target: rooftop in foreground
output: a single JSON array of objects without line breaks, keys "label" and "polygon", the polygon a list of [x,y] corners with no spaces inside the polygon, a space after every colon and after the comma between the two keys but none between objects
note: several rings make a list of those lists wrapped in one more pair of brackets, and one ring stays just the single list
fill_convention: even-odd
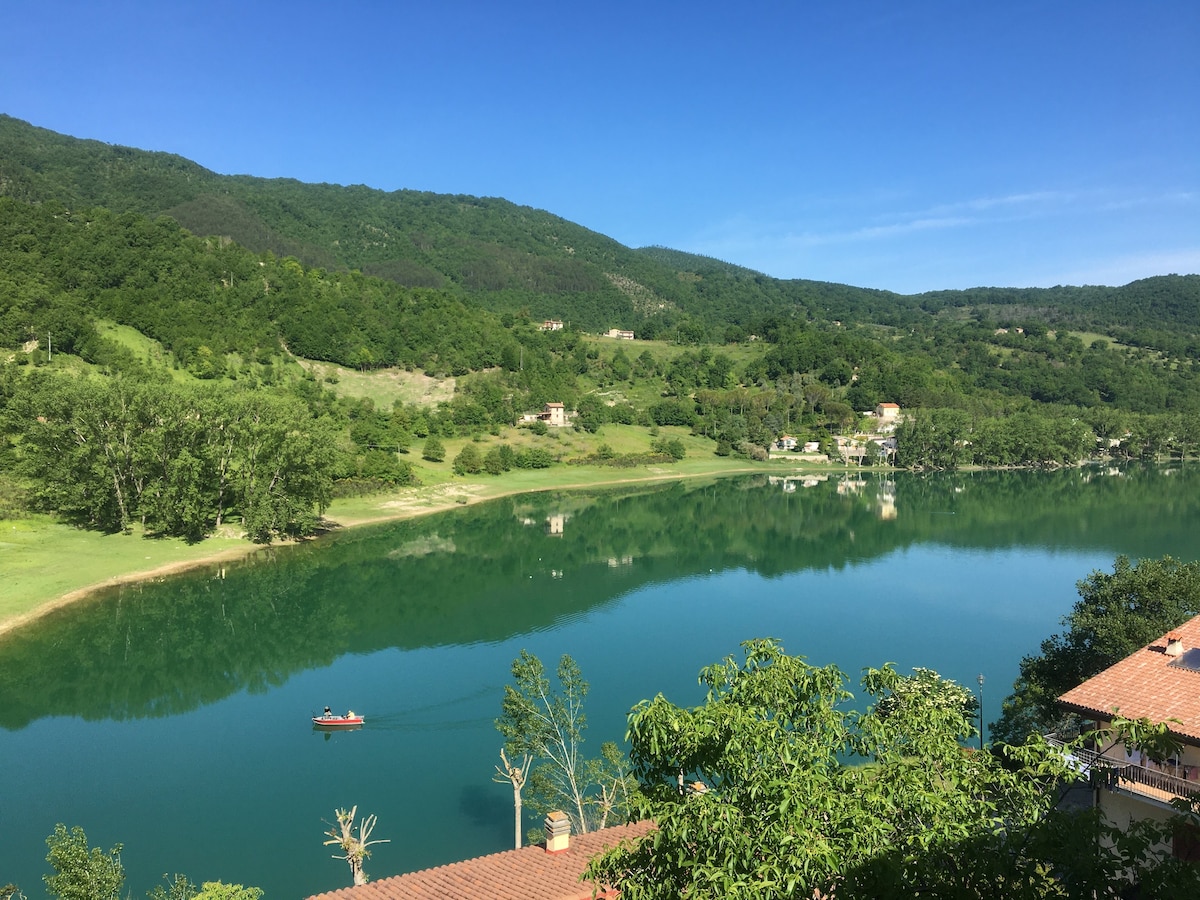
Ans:
[{"label": "rooftop in foreground", "polygon": [[1059,697],[1059,702],[1067,708],[1092,718],[1109,721],[1115,713],[1127,718],[1146,718],[1154,722],[1165,722],[1173,733],[1188,743],[1200,745],[1200,666],[1193,661],[1197,655],[1189,652],[1200,648],[1200,617],[1199,615]]},{"label": "rooftop in foreground", "polygon": [[[626,840],[632,841],[651,830],[652,822],[643,821],[570,836],[568,849],[550,853],[543,843],[397,876],[379,879],[357,887],[348,887],[316,895],[308,900],[592,900],[594,885],[581,879],[591,857]],[[602,890],[598,896],[612,896]]]}]

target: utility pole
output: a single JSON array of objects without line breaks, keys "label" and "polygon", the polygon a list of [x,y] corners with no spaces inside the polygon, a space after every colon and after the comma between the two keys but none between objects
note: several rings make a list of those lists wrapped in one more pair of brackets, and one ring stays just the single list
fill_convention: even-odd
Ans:
[{"label": "utility pole", "polygon": [[982,752],[984,748],[984,707],[983,696],[984,676],[981,672],[977,677],[977,681],[979,686],[979,723],[980,730],[979,737],[980,751]]}]

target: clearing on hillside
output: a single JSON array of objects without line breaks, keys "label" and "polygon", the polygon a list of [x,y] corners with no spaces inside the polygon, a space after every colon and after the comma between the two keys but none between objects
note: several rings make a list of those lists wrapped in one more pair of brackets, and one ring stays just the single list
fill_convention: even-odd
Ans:
[{"label": "clearing on hillside", "polygon": [[373,401],[377,410],[389,410],[397,400],[407,404],[432,405],[453,399],[456,381],[453,377],[435,378],[416,371],[392,368],[362,372],[325,362],[296,358],[299,363],[319,380],[325,382],[339,397],[368,398]]}]

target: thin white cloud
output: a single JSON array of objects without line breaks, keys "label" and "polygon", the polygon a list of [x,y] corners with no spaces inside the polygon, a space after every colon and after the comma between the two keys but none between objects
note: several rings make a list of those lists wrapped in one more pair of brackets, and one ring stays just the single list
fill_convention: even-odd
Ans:
[{"label": "thin white cloud", "polygon": [[912,292],[986,283],[1019,286],[1051,286],[1057,284],[1121,284],[1160,273],[1200,273],[1200,235],[1190,213],[1200,201],[1200,193],[1191,190],[1127,191],[1094,189],[1085,191],[1045,190],[980,196],[926,206],[900,206],[894,193],[868,214],[871,204],[860,196],[839,206],[833,197],[797,204],[796,219],[758,219],[743,213],[675,243],[677,247],[748,266],[778,277],[805,277]]},{"label": "thin white cloud", "polygon": [[[692,245],[721,246],[751,246],[764,243],[784,244],[795,248],[814,247],[831,244],[892,239],[913,233],[965,228],[1001,221],[1011,221],[1052,213],[1046,208],[1054,203],[1063,204],[1072,196],[1061,192],[1045,191],[975,198],[932,206],[922,210],[892,211],[873,216],[874,222],[856,227],[797,230],[791,222],[761,222],[744,215],[733,217],[708,229],[691,241]],[[1005,211],[1003,215],[985,215],[996,210]]]},{"label": "thin white cloud", "polygon": [[1031,208],[1036,206],[1043,209],[1052,204],[1060,207],[1072,204],[1080,196],[1074,193],[1061,191],[1035,191],[1007,195],[982,197],[949,203],[933,207],[930,212],[944,214],[960,210],[983,211],[994,209]]},{"label": "thin white cloud", "polygon": [[963,227],[975,224],[979,221],[973,217],[959,216],[943,216],[917,218],[888,225],[862,227],[853,231],[827,235],[823,242],[863,240],[894,237],[917,232]]},{"label": "thin white cloud", "polygon": [[1082,198],[1080,194],[1062,191],[1035,191],[998,196],[984,196],[935,205],[926,209],[895,214],[901,221],[886,226],[865,227],[846,233],[851,239],[867,239],[886,237],[937,228],[957,228],[1019,221],[1077,212]]},{"label": "thin white cloud", "polygon": [[874,216],[875,223],[854,227],[806,228],[798,231],[791,222],[760,222],[743,215],[731,218],[696,236],[691,243],[709,246],[750,246],[767,242],[801,248],[853,242],[886,240],[921,232],[998,225],[1064,215],[1084,215],[1163,205],[1175,206],[1196,203],[1200,194],[1188,191],[1115,197],[1109,191],[1081,192],[1047,190],[970,198],[914,210],[887,212]]},{"label": "thin white cloud", "polygon": [[1167,251],[1159,251],[1128,255],[1110,259],[1094,260],[1082,266],[1078,264],[1051,277],[1036,279],[1036,286],[1052,286],[1058,284],[1092,284],[1123,285],[1132,281],[1157,275],[1172,274],[1200,274],[1200,247],[1186,247]]},{"label": "thin white cloud", "polygon": [[1098,205],[1098,209],[1104,211],[1118,211],[1159,206],[1172,206],[1192,205],[1200,201],[1200,193],[1193,191],[1177,191],[1151,195],[1143,195],[1115,198]]}]

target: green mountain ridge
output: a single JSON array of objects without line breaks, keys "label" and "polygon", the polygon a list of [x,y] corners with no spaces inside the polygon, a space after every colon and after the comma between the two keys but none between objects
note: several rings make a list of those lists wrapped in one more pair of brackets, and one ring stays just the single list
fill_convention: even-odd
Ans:
[{"label": "green mountain ridge", "polygon": [[1078,328],[1183,328],[1200,332],[1200,276],[1160,276],[1117,287],[981,288],[910,295],[802,279],[780,279],[723,261],[661,247],[632,248],[551,213],[501,199],[405,190],[387,192],[362,185],[308,184],[292,179],[218,174],[176,154],[146,151],[66,136],[0,114],[0,195],[27,202],[57,201],[72,209],[101,206],[118,213],[171,217],[195,234],[224,236],[254,252],[294,257],[305,265],[334,270],[357,270],[408,287],[450,290],[484,309],[567,320],[580,329],[632,328],[650,338],[694,320],[691,337],[722,340],[731,325],[736,337],[780,320],[868,322],[899,326],[927,316],[971,313],[1001,318],[1023,317]]},{"label": "green mountain ridge", "polygon": [[[67,137],[0,115],[0,195],[28,202],[59,201],[69,208],[101,206],[118,213],[130,212],[150,217],[168,215],[198,235],[223,235],[255,252],[295,257],[306,265],[334,269],[357,269],[409,287],[453,288],[467,295],[491,295],[483,305],[494,309],[530,307],[532,315],[573,319],[588,328],[628,326],[638,319],[632,300],[608,273],[635,285],[643,278],[651,283],[648,289],[666,305],[684,297],[661,266],[645,264],[636,251],[549,213],[497,199],[404,190],[389,193],[359,185],[304,184],[295,180],[219,175],[173,154],[143,151]],[[562,295],[574,295],[574,303],[564,304]]]}]

